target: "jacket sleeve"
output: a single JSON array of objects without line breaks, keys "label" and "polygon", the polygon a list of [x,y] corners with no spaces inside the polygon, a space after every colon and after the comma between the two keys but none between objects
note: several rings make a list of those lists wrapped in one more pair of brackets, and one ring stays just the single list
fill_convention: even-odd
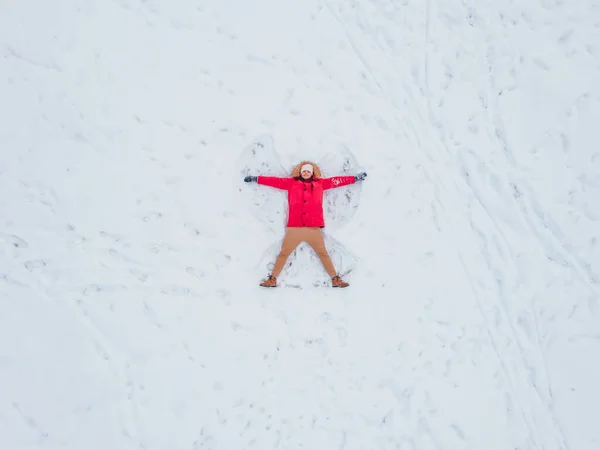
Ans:
[{"label": "jacket sleeve", "polygon": [[322,179],[322,185],[324,190],[340,187],[355,183],[355,176],[338,176],[336,177],[326,178]]},{"label": "jacket sleeve", "polygon": [[258,184],[268,186],[275,188],[284,190],[288,190],[292,184],[293,178],[287,178],[267,176],[258,176],[257,180]]}]

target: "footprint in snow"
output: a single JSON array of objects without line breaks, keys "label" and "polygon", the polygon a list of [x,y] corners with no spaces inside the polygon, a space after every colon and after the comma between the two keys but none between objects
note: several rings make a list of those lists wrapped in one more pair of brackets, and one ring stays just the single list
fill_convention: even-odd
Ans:
[{"label": "footprint in snow", "polygon": [[148,273],[142,271],[138,269],[131,269],[130,272],[134,277],[143,282],[147,281],[149,276]]},{"label": "footprint in snow", "polygon": [[99,233],[101,237],[106,238],[115,242],[115,243],[119,243],[124,240],[124,236],[104,231],[100,231],[100,233]]},{"label": "footprint in snow", "polygon": [[193,276],[199,279],[202,279],[206,277],[205,271],[189,266],[185,269],[188,274]]},{"label": "footprint in snow", "polygon": [[124,261],[124,262],[133,263],[139,264],[139,262],[133,259],[121,252],[112,248],[110,250],[109,248],[109,253],[113,258]]},{"label": "footprint in snow", "polygon": [[27,242],[19,236],[13,235],[4,234],[0,234],[0,236],[4,242],[5,242],[13,247],[18,248],[28,248],[29,246]]},{"label": "footprint in snow", "polygon": [[337,328],[337,332],[340,344],[343,347],[345,347],[347,343],[347,338],[348,334],[347,329],[339,327],[341,328]]},{"label": "footprint in snow", "polygon": [[29,261],[25,261],[24,266],[30,271],[44,267],[47,265],[45,261],[41,260],[33,260]]},{"label": "footprint in snow", "polygon": [[164,295],[185,296],[189,295],[191,291],[189,288],[182,286],[176,285],[172,285],[174,286],[165,287],[161,289],[161,293]]},{"label": "footprint in snow", "polygon": [[155,211],[156,212],[152,212],[143,217],[144,222],[149,222],[157,220],[163,217],[163,214]]},{"label": "footprint in snow", "polygon": [[27,287],[27,284],[21,282],[15,279],[8,274],[4,273],[5,274],[0,274],[0,281],[2,281],[13,286],[22,287],[20,288]]}]

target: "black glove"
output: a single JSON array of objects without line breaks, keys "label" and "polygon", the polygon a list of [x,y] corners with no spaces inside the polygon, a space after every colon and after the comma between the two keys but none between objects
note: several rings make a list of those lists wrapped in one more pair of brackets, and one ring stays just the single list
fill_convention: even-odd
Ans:
[{"label": "black glove", "polygon": [[244,178],[244,182],[257,182],[257,176],[247,176]]},{"label": "black glove", "polygon": [[362,172],[355,176],[355,181],[363,181],[367,176],[366,172]]}]

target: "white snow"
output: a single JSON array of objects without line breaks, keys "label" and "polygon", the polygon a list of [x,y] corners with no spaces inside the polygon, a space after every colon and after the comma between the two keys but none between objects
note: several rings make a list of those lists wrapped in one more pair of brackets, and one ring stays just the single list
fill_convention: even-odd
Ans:
[{"label": "white snow", "polygon": [[[0,5],[0,448],[4,450],[394,449],[409,450],[598,450],[600,439],[600,3],[586,0],[557,1],[227,0],[62,0],[51,2],[4,1]],[[361,186],[359,206],[328,232],[339,258],[354,267],[344,291],[312,286],[309,279],[325,275],[317,259],[297,258],[305,273],[285,271],[281,282],[304,284],[304,289],[258,287],[284,228],[257,220],[260,209],[248,201],[252,186],[242,182],[240,157],[257,136],[270,136],[285,171],[306,158],[317,161],[348,150],[369,176]],[[284,213],[282,198],[263,189],[270,213]]]}]

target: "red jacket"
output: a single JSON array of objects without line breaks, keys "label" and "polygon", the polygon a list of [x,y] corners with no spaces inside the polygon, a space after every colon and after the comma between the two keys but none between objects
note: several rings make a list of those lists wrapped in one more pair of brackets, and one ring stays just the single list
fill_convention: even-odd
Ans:
[{"label": "red jacket", "polygon": [[355,183],[355,176],[341,176],[329,178],[323,178],[311,179],[305,182],[301,179],[273,177],[269,176],[258,176],[258,184],[273,187],[279,189],[288,191],[289,214],[287,227],[324,227],[324,217],[322,204],[324,191],[328,189],[340,187]]}]

